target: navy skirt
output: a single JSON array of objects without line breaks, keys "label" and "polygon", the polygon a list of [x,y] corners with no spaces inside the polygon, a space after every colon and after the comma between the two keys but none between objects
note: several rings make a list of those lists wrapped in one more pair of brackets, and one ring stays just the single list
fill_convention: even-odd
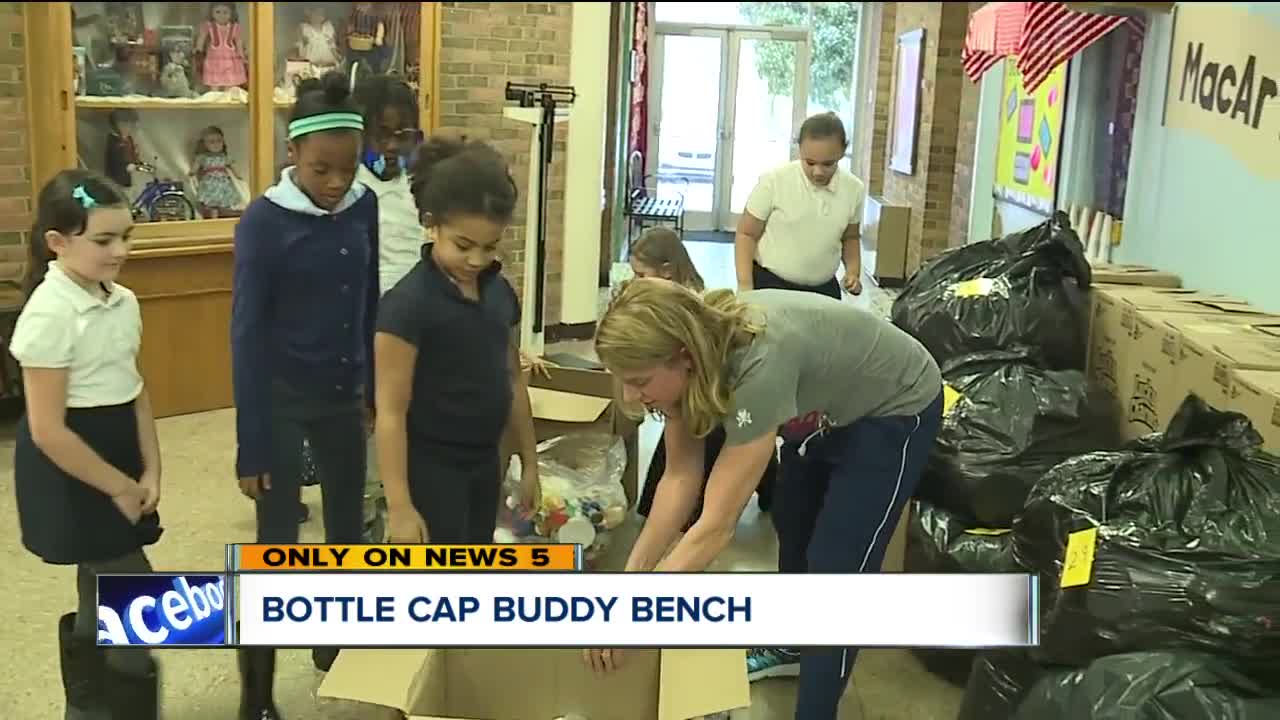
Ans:
[{"label": "navy skirt", "polygon": [[[107,495],[64,472],[34,444],[25,414],[18,424],[14,463],[16,498],[23,546],[50,564],[73,564],[99,562],[115,559],[157,542],[162,533],[158,513],[145,516],[136,524],[131,524]],[[129,477],[138,480],[143,469],[134,404],[127,404],[90,408],[67,408],[65,421],[68,428],[79,436],[107,462]]]}]

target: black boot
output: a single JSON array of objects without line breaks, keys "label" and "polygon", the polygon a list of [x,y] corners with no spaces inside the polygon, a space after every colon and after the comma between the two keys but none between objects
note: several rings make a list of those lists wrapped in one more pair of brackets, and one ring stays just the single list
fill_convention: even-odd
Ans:
[{"label": "black boot", "polygon": [[275,650],[271,648],[245,648],[237,651],[241,680],[240,720],[282,720],[274,702],[273,692],[275,661]]},{"label": "black boot", "polygon": [[58,633],[61,673],[66,699],[66,720],[109,720],[110,716],[105,695],[105,669],[103,651],[90,639],[82,639],[74,636],[73,632],[76,616],[73,612],[62,616],[59,621]]},{"label": "black boot", "polygon": [[149,659],[146,670],[141,674],[130,674],[108,667],[108,675],[106,691],[112,720],[159,720],[158,668],[155,662]]}]

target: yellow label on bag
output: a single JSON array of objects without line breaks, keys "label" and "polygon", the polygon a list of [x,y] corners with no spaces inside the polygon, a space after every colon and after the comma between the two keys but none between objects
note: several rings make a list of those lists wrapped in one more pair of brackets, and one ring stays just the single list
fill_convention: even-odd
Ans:
[{"label": "yellow label on bag", "polygon": [[1089,584],[1091,577],[1098,532],[1098,527],[1092,527],[1087,529],[1069,533],[1061,580],[1061,587],[1066,588],[1082,586]]},{"label": "yellow label on bag", "polygon": [[950,414],[955,404],[963,397],[961,393],[948,384],[944,384],[943,388],[944,402],[943,415],[945,416]]},{"label": "yellow label on bag", "polygon": [[985,536],[1001,536],[1012,531],[1008,529],[976,528],[965,529],[963,533],[967,534]]},{"label": "yellow label on bag", "polygon": [[977,297],[986,296],[991,294],[995,285],[995,280],[992,278],[977,278],[969,280],[958,282],[951,285],[950,289],[956,297]]}]

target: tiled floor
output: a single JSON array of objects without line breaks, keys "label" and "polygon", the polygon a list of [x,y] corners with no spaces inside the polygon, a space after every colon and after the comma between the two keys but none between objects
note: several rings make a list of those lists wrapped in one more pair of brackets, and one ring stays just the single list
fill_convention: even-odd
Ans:
[{"label": "tiled floor", "polygon": [[[165,475],[161,508],[166,534],[149,553],[156,568],[189,570],[222,566],[224,544],[253,538],[253,513],[232,478],[234,454],[234,412],[227,410],[162,420],[159,425]],[[41,564],[20,547],[13,497],[11,423],[0,441],[0,529],[0,555],[6,587],[0,598],[0,617],[7,619],[3,636],[6,651],[0,658],[0,716],[27,720],[60,719],[62,704],[54,629],[59,615],[74,607],[73,570]],[[875,650],[860,654],[853,684],[840,713],[842,718],[874,720],[952,720],[961,692],[928,675],[905,651]],[[231,652],[179,651],[163,652],[164,717],[178,720],[226,720],[234,717],[239,694],[235,660]],[[384,716],[368,706],[318,700],[314,695],[320,679],[305,651],[281,652],[276,689],[280,705],[290,719],[351,720]],[[768,569],[776,566],[776,544],[769,522],[752,504],[743,515],[735,544],[719,564],[723,568]],[[753,687],[753,707],[734,716],[756,720],[790,718],[794,682],[774,679]],[[732,283],[732,245],[693,246],[692,252],[710,285]],[[642,457],[648,459],[659,429],[646,424],[642,432]],[[302,541],[321,541],[321,523],[314,519],[302,527]],[[857,301],[883,307],[885,298],[871,290]],[[303,496],[318,517],[319,493],[313,487]],[[894,552],[886,567],[899,567],[900,554]],[[625,543],[609,563],[620,563]],[[850,598],[849,613],[857,613],[856,598]]]}]

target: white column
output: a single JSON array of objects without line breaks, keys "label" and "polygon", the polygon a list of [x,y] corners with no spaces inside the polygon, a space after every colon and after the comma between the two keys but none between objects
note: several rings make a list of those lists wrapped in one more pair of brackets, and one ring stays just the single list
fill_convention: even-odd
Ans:
[{"label": "white column", "polygon": [[561,322],[568,324],[594,322],[597,314],[602,219],[604,206],[604,168],[605,128],[608,100],[609,47],[611,4],[603,2],[578,2],[572,4],[572,28],[570,62],[570,83],[577,93],[568,127],[566,180],[565,187]]}]

